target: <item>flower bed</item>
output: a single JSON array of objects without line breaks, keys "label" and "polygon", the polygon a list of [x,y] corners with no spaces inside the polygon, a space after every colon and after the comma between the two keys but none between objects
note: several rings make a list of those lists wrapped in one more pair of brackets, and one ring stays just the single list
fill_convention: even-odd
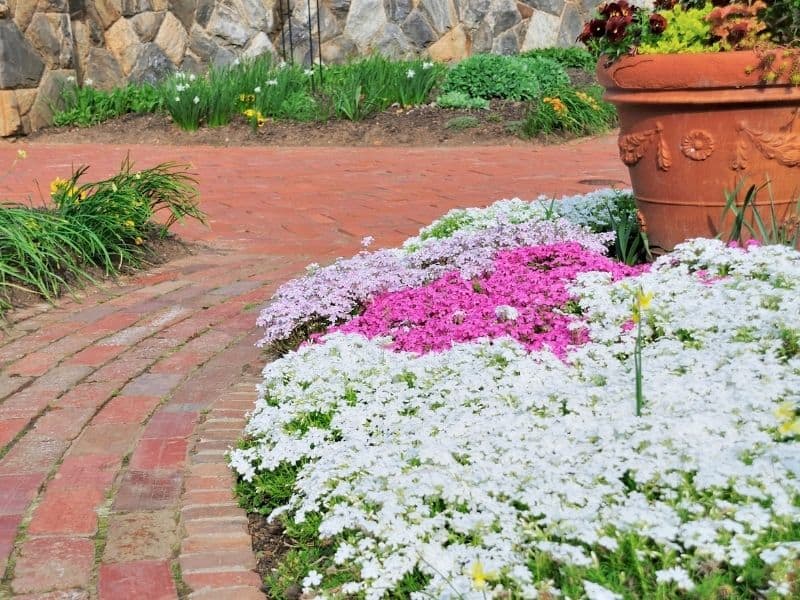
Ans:
[{"label": "flower bed", "polygon": [[[648,266],[626,267],[601,255],[613,236],[603,232],[626,205],[619,193],[600,192],[555,203],[504,201],[484,209],[451,212],[397,249],[363,252],[284,285],[260,317],[267,345],[328,330],[266,367],[258,401],[241,446],[231,454],[242,504],[281,520],[296,546],[266,583],[278,598],[291,583],[326,597],[503,598],[742,598],[798,595],[800,516],[800,253],[783,246],[734,247],[715,240],[692,240]],[[637,418],[634,386],[637,345],[641,349],[644,404]]]}]

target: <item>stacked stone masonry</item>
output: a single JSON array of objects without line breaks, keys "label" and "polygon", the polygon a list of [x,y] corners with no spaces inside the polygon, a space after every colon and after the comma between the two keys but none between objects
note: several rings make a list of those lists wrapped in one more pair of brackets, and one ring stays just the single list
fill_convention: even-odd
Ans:
[{"label": "stacked stone masonry", "polygon": [[[211,65],[226,65],[238,59],[269,53],[280,59],[291,29],[294,61],[307,63],[321,55],[323,63],[334,63],[375,52],[395,58],[425,55],[435,60],[454,61],[479,52],[512,54],[534,48],[573,45],[585,18],[596,4],[596,0],[318,0],[197,0],[0,0],[0,137],[27,133],[49,124],[62,87],[72,81],[106,90],[128,82],[155,82],[176,69],[200,73]],[[318,22],[322,49],[316,47]],[[313,35],[307,34],[310,10]]]}]

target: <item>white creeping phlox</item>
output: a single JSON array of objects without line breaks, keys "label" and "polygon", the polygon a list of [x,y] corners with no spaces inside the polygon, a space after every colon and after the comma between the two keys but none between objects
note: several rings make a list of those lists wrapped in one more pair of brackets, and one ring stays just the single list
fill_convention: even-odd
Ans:
[{"label": "white creeping phlox", "polygon": [[[655,582],[665,590],[692,590],[699,566],[710,561],[740,568],[751,556],[761,557],[773,575],[767,595],[788,592],[785,567],[800,556],[798,541],[770,541],[800,519],[800,445],[777,434],[776,406],[797,399],[800,388],[800,357],[786,350],[785,331],[800,332],[800,253],[784,247],[727,248],[719,241],[693,240],[658,260],[649,273],[612,283],[607,274],[584,273],[573,286],[592,340],[572,351],[564,363],[548,352],[529,353],[511,339],[482,340],[422,356],[385,349],[385,339],[333,334],[266,366],[257,404],[246,430],[257,443],[231,453],[231,465],[244,480],[287,463],[300,467],[291,499],[275,511],[301,523],[314,513],[322,516],[318,534],[336,547],[335,562],[356,575],[340,590],[370,599],[389,597],[402,578],[416,570],[428,578],[417,598],[535,597],[547,582],[536,581],[527,563],[533,553],[545,553],[558,564],[575,569],[590,569],[596,552],[617,550],[631,534],[647,541],[664,560]],[[643,333],[642,353],[647,366],[642,417],[635,417],[632,389],[635,331],[630,328],[630,302],[639,288],[654,292]],[[584,594],[592,600],[619,599],[617,592],[584,579]],[[330,416],[327,426],[291,427],[313,414]],[[320,584],[315,574],[302,582],[310,589]]]}]

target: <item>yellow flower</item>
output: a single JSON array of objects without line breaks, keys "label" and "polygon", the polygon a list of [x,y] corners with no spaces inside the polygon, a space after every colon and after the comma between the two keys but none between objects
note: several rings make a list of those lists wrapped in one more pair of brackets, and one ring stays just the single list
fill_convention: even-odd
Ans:
[{"label": "yellow flower", "polygon": [[795,416],[795,408],[794,403],[787,401],[782,403],[775,409],[774,413],[780,421],[787,421],[791,419]]},{"label": "yellow flower", "polygon": [[789,436],[800,435],[800,418],[790,421],[786,421],[780,424],[778,428],[779,433],[784,436]]},{"label": "yellow flower", "polygon": [[637,296],[636,300],[639,310],[649,310],[654,294],[651,292],[646,292],[640,287],[637,291]]},{"label": "yellow flower", "polygon": [[17,157],[21,159],[25,159],[27,156],[27,152],[23,149],[21,149],[17,151]]},{"label": "yellow flower", "polygon": [[143,240],[141,237],[137,236],[135,239],[135,244],[137,245],[141,245],[143,244]]},{"label": "yellow flower", "polygon": [[576,94],[577,97],[586,104],[595,110],[599,110],[599,106],[594,98],[587,94],[588,93],[578,91]]},{"label": "yellow flower", "polygon": [[567,114],[568,110],[562,101],[558,98],[552,98],[546,97],[542,100],[552,107],[555,112],[560,116],[563,116]]},{"label": "yellow flower", "polygon": [[51,196],[56,194],[63,189],[66,189],[70,182],[62,178],[58,177],[50,183],[50,190]]},{"label": "yellow flower", "polygon": [[129,228],[133,228],[135,224],[134,221],[133,221],[129,219],[124,222],[124,225]]},{"label": "yellow flower", "polygon": [[471,575],[473,587],[477,590],[483,590],[486,586],[487,582],[496,578],[497,574],[494,572],[486,572],[481,562],[477,561],[471,566]]}]

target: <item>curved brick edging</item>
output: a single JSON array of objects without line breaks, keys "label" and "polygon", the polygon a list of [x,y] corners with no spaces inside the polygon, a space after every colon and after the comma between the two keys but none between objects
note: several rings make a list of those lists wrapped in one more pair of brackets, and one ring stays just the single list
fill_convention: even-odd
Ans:
[{"label": "curved brick edging", "polygon": [[[205,243],[192,255],[80,298],[64,298],[54,307],[40,305],[12,313],[12,324],[0,338],[0,597],[116,600],[122,598],[168,599],[182,597],[213,600],[262,598],[244,512],[236,506],[223,453],[239,438],[263,361],[254,344],[256,311],[280,283],[302,271],[307,263],[356,253],[361,235],[374,235],[378,245],[393,245],[451,207],[480,205],[504,197],[584,192],[593,188],[580,179],[627,179],[612,136],[555,147],[493,147],[438,149],[319,149],[132,147],[131,156],[146,166],[168,160],[191,161],[199,174],[204,209],[210,214],[211,231],[190,224],[177,230],[183,238]],[[128,147],[47,145],[23,145],[29,155],[0,184],[0,199],[25,199],[35,178],[42,184],[69,171],[70,164],[91,164],[91,178],[105,177],[119,165]],[[0,142],[0,165],[10,164],[20,146]]]}]

